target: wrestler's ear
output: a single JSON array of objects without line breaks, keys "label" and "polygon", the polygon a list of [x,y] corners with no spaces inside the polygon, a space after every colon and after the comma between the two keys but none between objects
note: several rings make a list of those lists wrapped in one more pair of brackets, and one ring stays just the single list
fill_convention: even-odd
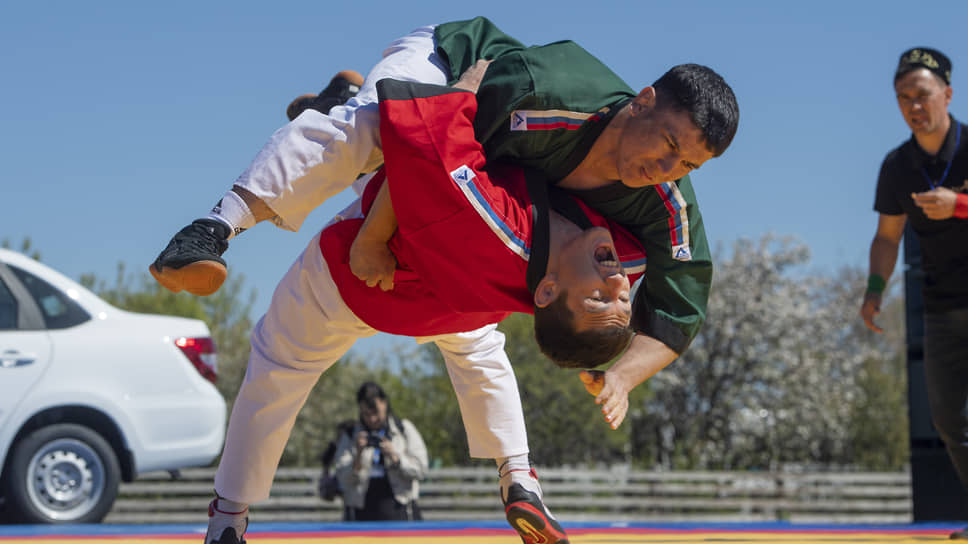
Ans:
[{"label": "wrestler's ear", "polygon": [[554,274],[546,274],[539,282],[534,294],[534,306],[542,308],[546,307],[557,299],[560,289],[560,284],[557,282]]},{"label": "wrestler's ear", "polygon": [[656,91],[654,87],[648,86],[641,90],[638,95],[634,97],[629,107],[631,115],[634,116],[654,106],[656,102]]}]

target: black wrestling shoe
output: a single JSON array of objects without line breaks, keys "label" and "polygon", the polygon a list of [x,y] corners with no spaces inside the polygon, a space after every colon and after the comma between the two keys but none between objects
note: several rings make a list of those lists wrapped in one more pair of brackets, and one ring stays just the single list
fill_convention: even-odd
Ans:
[{"label": "black wrestling shoe", "polygon": [[198,219],[178,232],[149,268],[151,275],[163,286],[175,293],[184,290],[198,296],[207,296],[217,291],[227,276],[226,262],[220,257],[228,248],[228,238],[231,231],[229,226],[219,221],[211,219]]},{"label": "black wrestling shoe", "polygon": [[351,70],[345,70],[336,74],[325,88],[317,95],[307,94],[294,99],[287,108],[287,118],[291,121],[307,109],[314,109],[326,115],[332,107],[344,104],[358,93],[364,81],[363,75]]},{"label": "black wrestling shoe", "polygon": [[964,540],[968,540],[968,528],[953,532],[949,535],[949,539],[954,540],[962,539]]},{"label": "black wrestling shoe", "polygon": [[509,523],[518,533],[524,544],[569,544],[568,536],[555,519],[550,514],[537,494],[526,490],[521,484],[515,483],[510,486],[505,502],[506,510],[506,517]]}]

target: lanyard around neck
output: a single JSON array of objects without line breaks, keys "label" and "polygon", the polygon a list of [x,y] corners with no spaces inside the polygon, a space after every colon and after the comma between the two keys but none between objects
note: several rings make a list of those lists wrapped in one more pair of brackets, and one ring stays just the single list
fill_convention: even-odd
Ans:
[{"label": "lanyard around neck", "polygon": [[[932,190],[943,185],[948,175],[951,165],[954,160],[954,154],[953,152],[951,160],[947,161],[945,168],[941,177],[937,182],[933,181],[928,174],[925,168],[922,166],[921,171],[923,175],[928,182]],[[956,152],[960,144],[961,131],[960,128],[960,122],[956,120],[956,140],[954,152]]]}]

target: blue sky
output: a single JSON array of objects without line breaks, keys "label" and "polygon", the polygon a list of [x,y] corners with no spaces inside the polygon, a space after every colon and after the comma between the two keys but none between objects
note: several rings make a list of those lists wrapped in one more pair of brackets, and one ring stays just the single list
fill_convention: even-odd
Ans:
[{"label": "blue sky", "polygon": [[[893,97],[892,76],[900,51],[915,45],[935,46],[953,58],[954,115],[963,111],[960,89],[968,89],[968,47],[964,42],[967,2],[750,2],[678,1],[654,2],[490,1],[475,9],[463,2],[279,2],[7,2],[0,7],[0,237],[16,244],[30,236],[46,263],[75,278],[86,272],[112,279],[118,262],[144,270],[176,230],[205,213],[231,185],[275,129],[285,123],[285,105],[298,94],[319,91],[336,71],[349,68],[365,73],[390,41],[420,25],[485,15],[527,45],[571,38],[601,59],[636,89],[646,86],[674,64],[693,61],[713,67],[732,85],[740,103],[741,119],[738,135],[725,155],[706,164],[693,178],[710,240],[725,247],[738,237],[757,237],[766,232],[798,236],[811,247],[813,270],[832,270],[843,265],[865,265],[877,217],[871,210],[877,171],[885,153],[909,136]],[[352,197],[344,193],[315,211],[296,234],[263,223],[234,241],[226,255],[231,274],[244,274],[247,287],[258,289],[256,315],[265,311],[275,284],[315,232]]]}]

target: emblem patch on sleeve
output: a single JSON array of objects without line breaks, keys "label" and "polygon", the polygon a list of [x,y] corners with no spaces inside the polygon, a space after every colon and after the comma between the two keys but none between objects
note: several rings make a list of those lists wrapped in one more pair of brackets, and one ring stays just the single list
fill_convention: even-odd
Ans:
[{"label": "emblem patch on sleeve", "polygon": [[450,173],[450,175],[455,182],[459,185],[464,186],[473,181],[476,177],[473,171],[465,165],[462,165]]},{"label": "emblem patch on sleeve", "polygon": [[672,249],[673,259],[681,261],[690,261],[692,257],[691,251],[688,244],[681,244],[673,247]]},{"label": "emblem patch on sleeve", "polygon": [[510,131],[520,131],[527,130],[527,117],[525,113],[518,111],[514,111],[511,115],[511,122]]}]

